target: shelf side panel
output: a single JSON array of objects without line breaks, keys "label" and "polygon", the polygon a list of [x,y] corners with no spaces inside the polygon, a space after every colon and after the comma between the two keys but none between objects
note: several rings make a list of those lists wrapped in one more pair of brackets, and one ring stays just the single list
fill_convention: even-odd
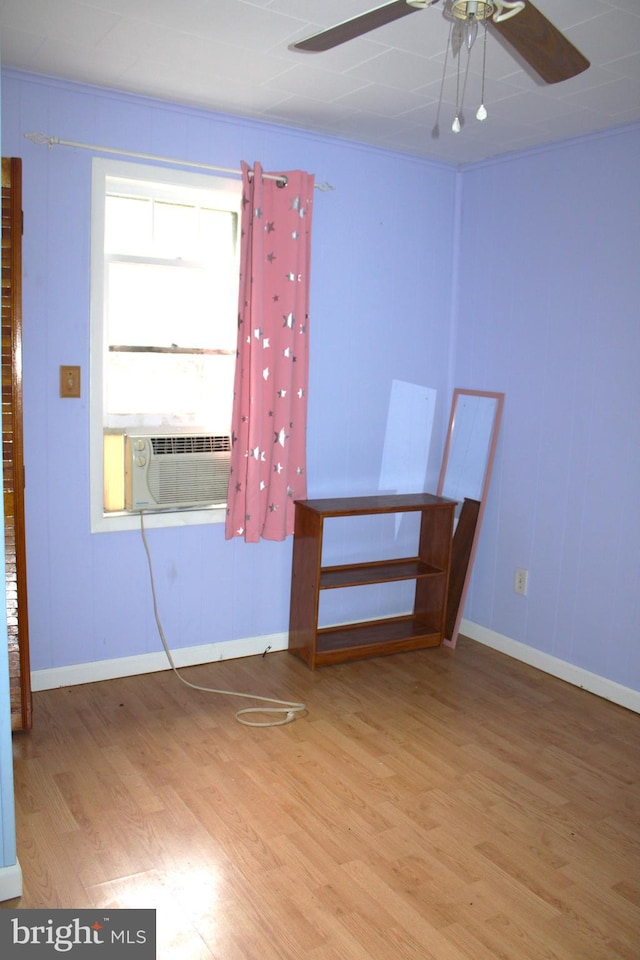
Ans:
[{"label": "shelf side panel", "polygon": [[440,568],[443,572],[441,577],[421,579],[416,582],[415,615],[428,629],[438,631],[443,639],[448,584],[451,556],[455,504],[450,504],[423,510],[422,514],[419,549],[419,554],[422,561]]},{"label": "shelf side panel", "polygon": [[288,650],[304,660],[313,669],[315,662],[316,628],[318,609],[321,555],[322,549],[322,518],[318,513],[308,509],[301,503],[296,503],[292,567],[292,574]]}]

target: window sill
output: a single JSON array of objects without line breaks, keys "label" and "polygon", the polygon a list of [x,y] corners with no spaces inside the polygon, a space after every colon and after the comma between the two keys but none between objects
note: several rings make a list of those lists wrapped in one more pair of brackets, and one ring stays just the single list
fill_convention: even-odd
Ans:
[{"label": "window sill", "polygon": [[[146,529],[162,528],[224,523],[226,518],[226,506],[201,509],[184,509],[153,512],[144,512],[144,525]],[[93,519],[91,533],[103,533],[134,530],[140,530],[141,524],[139,513],[127,513],[123,512],[103,515]]]}]

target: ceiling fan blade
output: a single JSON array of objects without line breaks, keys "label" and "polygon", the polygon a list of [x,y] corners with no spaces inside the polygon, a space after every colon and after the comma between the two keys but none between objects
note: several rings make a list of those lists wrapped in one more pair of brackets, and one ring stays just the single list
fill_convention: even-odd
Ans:
[{"label": "ceiling fan blade", "polygon": [[572,78],[588,68],[590,63],[570,42],[531,2],[527,2],[524,8],[516,15],[501,22],[491,21],[491,28],[497,31],[504,39],[532,68],[545,81],[550,84]]},{"label": "ceiling fan blade", "polygon": [[315,35],[292,44],[291,49],[299,51],[314,52],[323,52],[410,14],[422,9],[422,6],[412,6],[405,0],[395,0],[319,33]]}]

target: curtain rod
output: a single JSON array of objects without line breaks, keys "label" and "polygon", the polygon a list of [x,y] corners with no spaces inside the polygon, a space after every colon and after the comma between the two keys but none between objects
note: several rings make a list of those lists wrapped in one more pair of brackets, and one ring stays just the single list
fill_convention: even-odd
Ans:
[{"label": "curtain rod", "polygon": [[[24,133],[24,137],[37,144],[46,144],[51,149],[57,145],[83,149],[133,158],[166,163],[193,168],[208,170],[228,175],[242,176],[241,170],[196,162],[158,156],[144,153],[140,153],[102,146],[71,141],[49,136],[41,132]],[[314,188],[326,192],[336,189],[331,185],[325,182],[315,182]],[[262,173],[264,178],[279,181],[286,180],[286,177],[275,174]]]}]

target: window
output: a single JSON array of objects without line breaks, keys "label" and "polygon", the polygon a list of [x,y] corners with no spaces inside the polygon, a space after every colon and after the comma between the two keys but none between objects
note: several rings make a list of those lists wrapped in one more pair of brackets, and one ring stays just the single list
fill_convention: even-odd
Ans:
[{"label": "window", "polygon": [[[91,443],[92,530],[124,529],[140,521],[125,512],[126,435],[205,435],[220,438],[229,436],[236,351],[238,278],[238,239],[241,185],[239,181],[94,158],[92,216]],[[207,510],[207,518],[163,513],[155,522],[165,524],[223,519],[224,510]]]}]

